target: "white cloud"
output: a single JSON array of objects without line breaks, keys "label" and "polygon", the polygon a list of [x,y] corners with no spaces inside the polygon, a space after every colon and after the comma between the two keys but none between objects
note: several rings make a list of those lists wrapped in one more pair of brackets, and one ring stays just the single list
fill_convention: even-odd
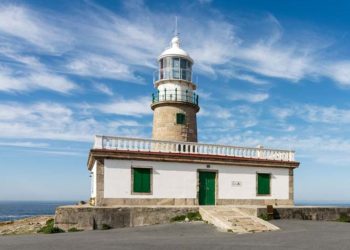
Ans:
[{"label": "white cloud", "polygon": [[[35,139],[45,139],[69,141],[92,141],[95,134],[117,134],[120,136],[137,136],[141,137],[145,136],[144,132],[145,126],[131,119],[114,121],[103,119],[95,119],[93,115],[82,115],[79,109],[75,110],[61,104],[45,102],[39,103],[31,104],[7,103],[0,103],[0,138],[14,139],[15,138],[22,140],[26,138]],[[98,115],[95,111],[93,114]]]},{"label": "white cloud", "polygon": [[289,107],[272,108],[272,114],[281,119],[284,120],[288,118],[298,117],[309,123],[341,124],[350,124],[350,109],[344,109],[333,106],[321,106],[305,104],[304,105],[296,104]]},{"label": "white cloud", "polygon": [[95,83],[94,86],[96,89],[97,90],[100,92],[109,96],[113,96],[114,94],[112,90],[106,85],[102,83]]},{"label": "white cloud", "polygon": [[241,100],[253,103],[263,102],[269,98],[269,94],[267,93],[257,93],[241,92],[237,92],[237,91],[228,95],[228,97],[229,99],[234,101]]},{"label": "white cloud", "polygon": [[131,116],[139,117],[143,115],[148,115],[152,114],[152,111],[150,107],[150,99],[146,97],[134,97],[136,98],[126,100],[121,98],[111,103],[104,104],[96,106],[98,110],[104,113]]},{"label": "white cloud", "polygon": [[47,143],[37,143],[28,141],[24,141],[6,142],[1,142],[0,140],[0,146],[18,147],[31,148],[46,148],[50,145]]},{"label": "white cloud", "polygon": [[255,84],[259,85],[266,84],[269,82],[267,81],[256,77],[252,75],[241,73],[236,72],[233,68],[235,67],[233,65],[231,69],[220,69],[216,71],[222,75],[227,78],[233,78],[241,80]]},{"label": "white cloud", "polygon": [[83,76],[88,76],[94,78],[107,78],[111,79],[120,80],[132,81],[136,83],[143,83],[142,79],[134,75],[130,67],[117,61],[112,57],[107,57],[98,55],[94,55],[90,54],[85,56],[81,58],[76,58],[71,62],[67,66],[68,70],[72,73]]},{"label": "white cloud", "polygon": [[[71,36],[68,36],[64,29],[61,29],[49,23],[48,22],[48,18],[40,14],[22,6],[14,5],[0,5],[0,33],[6,34],[26,41],[33,45],[50,52],[51,53],[56,53],[61,50],[68,48],[72,41]],[[20,41],[15,41],[16,45]]]},{"label": "white cloud", "polygon": [[279,48],[277,44],[270,45],[262,44],[256,44],[251,47],[248,47],[238,52],[238,58],[242,60],[236,63],[239,65],[254,72],[265,76],[272,77],[285,78],[294,81],[298,81],[310,73],[310,67],[312,62],[315,60],[309,55],[302,54],[297,48],[291,48],[285,47]]},{"label": "white cloud", "polygon": [[39,89],[45,89],[62,93],[68,93],[72,90],[77,88],[76,84],[67,79],[66,77],[48,73],[42,72],[34,72],[27,75],[16,75],[14,71],[10,73],[5,70],[0,68],[0,91],[4,91],[9,92],[15,91],[19,92],[26,91],[31,91]]},{"label": "white cloud", "polygon": [[[21,5],[0,5],[0,12],[0,54],[4,47],[8,47],[17,52],[17,58],[11,59],[29,65],[31,60],[37,68],[44,65],[30,53],[40,56],[64,52],[64,56],[44,69],[46,74],[54,75],[51,71],[94,78],[106,78],[137,83],[144,82],[140,74],[155,68],[155,60],[171,39],[171,31],[167,28],[173,26],[170,12],[154,12],[141,2],[124,4],[123,15],[117,14],[93,3],[88,2],[83,12],[77,11],[73,14],[49,13],[38,12]],[[256,84],[266,84],[269,78],[278,78],[296,82],[306,78],[316,79],[327,77],[341,84],[349,85],[350,79],[348,72],[349,62],[327,56],[328,43],[323,41],[322,34],[314,37],[306,35],[302,31],[288,33],[274,16],[256,17],[258,25],[244,17],[235,17],[235,23],[227,21],[221,13],[216,11],[217,15],[207,19],[207,15],[197,13],[189,16],[186,12],[178,18],[183,46],[195,60],[195,71],[214,77],[219,76],[238,79]],[[13,79],[12,84],[21,85]]]},{"label": "white cloud", "polygon": [[339,62],[335,62],[334,64],[329,65],[326,69],[326,74],[328,74],[328,76],[341,84],[349,86],[350,84],[350,61],[343,61]]}]

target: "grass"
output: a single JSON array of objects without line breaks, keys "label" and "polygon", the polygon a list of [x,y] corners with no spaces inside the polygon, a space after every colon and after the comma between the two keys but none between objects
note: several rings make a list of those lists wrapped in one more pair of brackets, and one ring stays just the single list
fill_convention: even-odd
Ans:
[{"label": "grass", "polygon": [[262,219],[266,221],[269,221],[270,219],[271,218],[267,215],[269,214],[263,213],[258,216],[261,220]]},{"label": "grass", "polygon": [[350,216],[347,215],[347,214],[344,214],[340,215],[340,216],[337,220],[337,221],[342,222],[350,223]]},{"label": "grass", "polygon": [[73,228],[69,228],[68,231],[69,232],[78,232],[83,231],[83,230],[75,228],[74,226]]},{"label": "grass", "polygon": [[172,218],[171,217],[171,222],[176,222],[185,221],[187,217],[188,221],[201,221],[202,219],[202,218],[199,212],[190,212],[185,215],[182,215],[176,216]]},{"label": "grass", "polygon": [[46,234],[63,233],[65,231],[58,227],[55,227],[54,224],[54,219],[50,219],[46,221],[46,225],[41,228],[36,232]]}]

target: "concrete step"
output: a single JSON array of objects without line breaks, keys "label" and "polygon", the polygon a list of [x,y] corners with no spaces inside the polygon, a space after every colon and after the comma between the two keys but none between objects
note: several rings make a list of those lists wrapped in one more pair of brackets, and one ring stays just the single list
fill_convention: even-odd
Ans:
[{"label": "concrete step", "polygon": [[237,207],[227,206],[201,206],[199,211],[203,219],[214,225],[221,231],[239,233],[247,233],[258,232],[273,231],[280,229],[274,225],[255,216],[249,215],[245,213]]}]

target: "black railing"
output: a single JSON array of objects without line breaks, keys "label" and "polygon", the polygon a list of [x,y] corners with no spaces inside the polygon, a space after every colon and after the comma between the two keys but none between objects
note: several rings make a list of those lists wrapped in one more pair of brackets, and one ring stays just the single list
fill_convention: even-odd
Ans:
[{"label": "black railing", "polygon": [[184,91],[180,91],[176,89],[174,90],[168,90],[158,91],[157,93],[153,93],[152,96],[152,103],[156,103],[166,101],[175,101],[191,103],[197,105],[198,105],[199,101],[199,97],[197,94],[189,92],[188,90]]}]

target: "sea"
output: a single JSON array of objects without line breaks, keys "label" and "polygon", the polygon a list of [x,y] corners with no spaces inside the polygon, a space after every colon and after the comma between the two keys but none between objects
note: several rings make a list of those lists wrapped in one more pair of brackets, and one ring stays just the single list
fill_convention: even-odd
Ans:
[{"label": "sea", "polygon": [[[77,201],[0,201],[0,221],[11,221],[25,218],[40,215],[54,215],[55,210],[58,206],[69,205],[73,205],[77,203]],[[330,202],[332,201],[326,202],[322,201],[318,202],[312,201],[296,201],[294,205],[301,206],[329,206],[346,207],[350,207],[350,202]]]},{"label": "sea", "polygon": [[0,201],[0,221],[11,221],[25,218],[40,215],[54,215],[55,210],[58,206],[67,205],[72,205],[77,203],[77,201]]}]

